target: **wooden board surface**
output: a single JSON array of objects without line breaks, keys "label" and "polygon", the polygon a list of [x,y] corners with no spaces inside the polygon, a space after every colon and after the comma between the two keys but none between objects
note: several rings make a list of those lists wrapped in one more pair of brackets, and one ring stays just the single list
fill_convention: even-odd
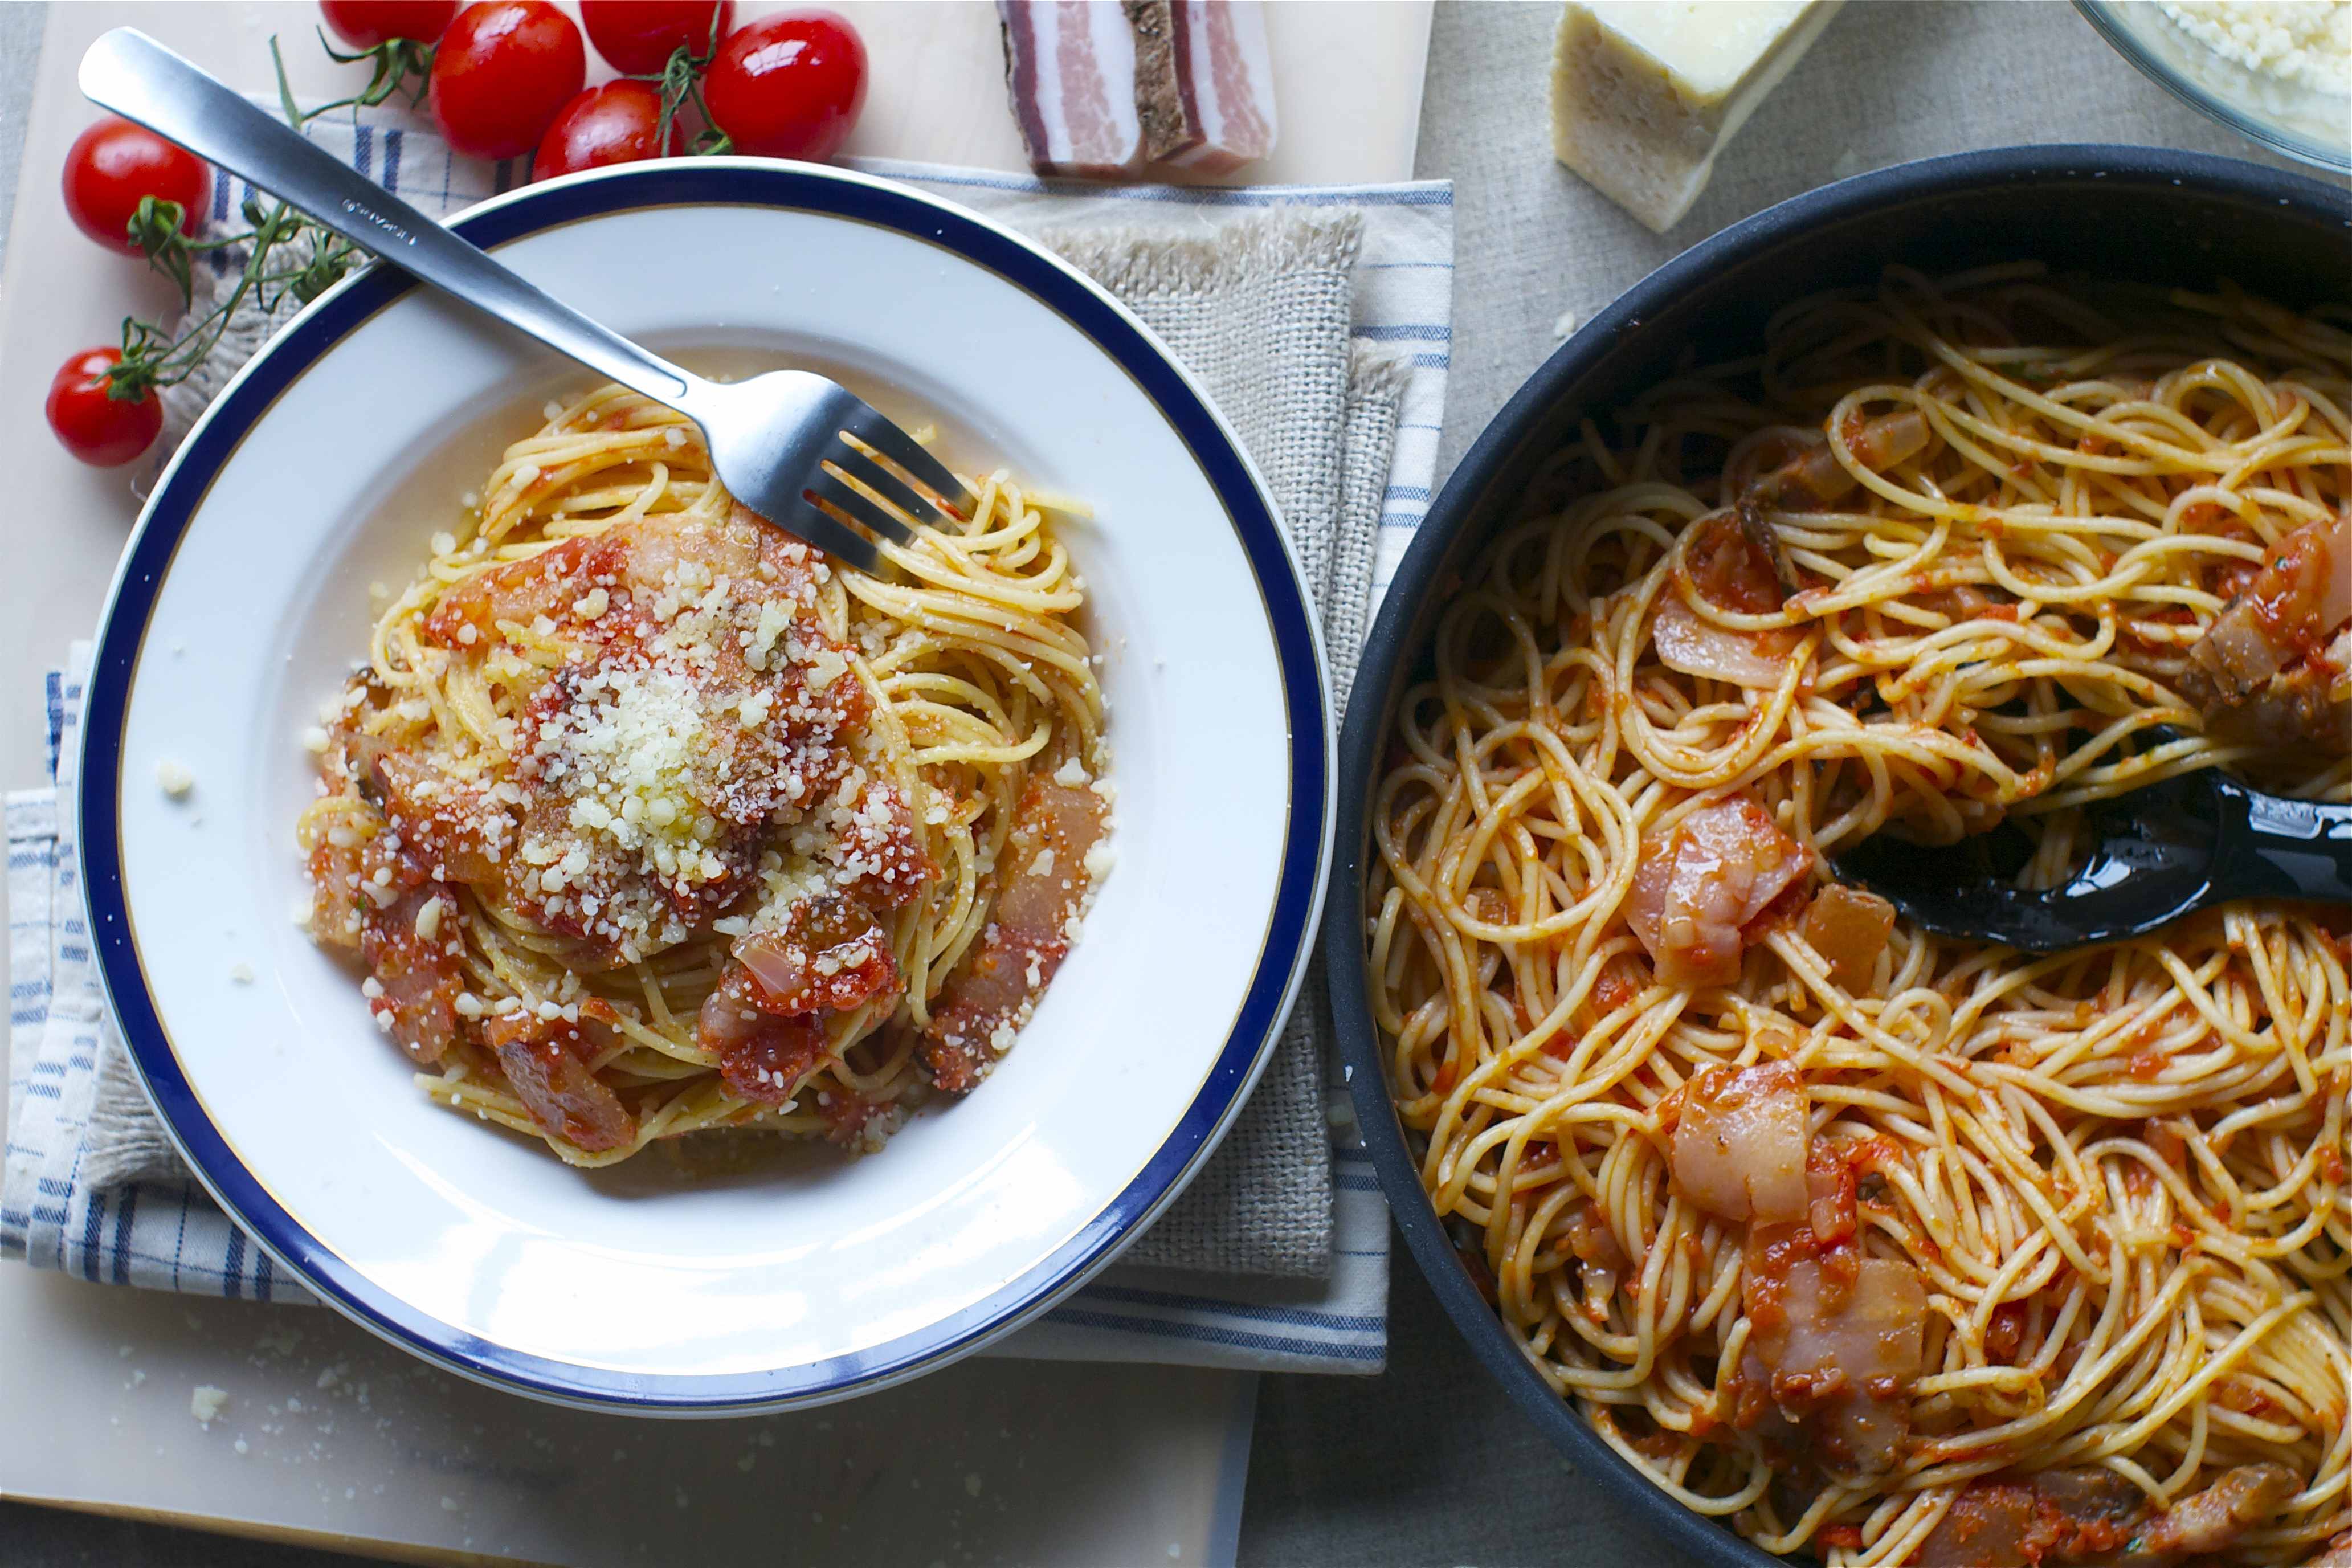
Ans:
[{"label": "wooden board surface", "polygon": [[[1432,0],[1275,0],[1265,7],[1275,76],[1279,137],[1273,156],[1214,184],[1334,184],[1410,179],[1415,148]],[[845,152],[1024,171],[1027,163],[1006,102],[995,6],[985,0],[834,0],[866,35],[874,64],[868,102]]]},{"label": "wooden board surface", "polygon": [[[583,1563],[1215,1562],[1234,1550],[1254,1385],[1248,1373],[972,1361],[910,1386],[802,1416],[751,1422],[650,1424],[536,1405],[425,1369],[328,1311],[167,1297],[0,1268],[0,1494],[428,1562],[531,1561]],[[49,441],[39,406],[51,371],[73,349],[112,341],[125,311],[156,314],[166,301],[139,263],[100,254],[66,222],[55,177],[67,144],[94,113],[73,89],[73,63],[106,27],[135,24],[248,90],[267,86],[267,38],[280,35],[299,91],[349,90],[309,39],[311,5],[94,0],[51,7],[0,298],[0,464],[12,477],[0,544],[0,786],[43,783],[38,671],[90,632],[137,506],[120,475],[80,468]],[[1282,123],[1278,153],[1236,180],[1355,184],[1411,178],[1430,14],[1428,0],[1276,0],[1267,7]],[[993,6],[962,0],[835,0],[866,37],[874,83],[851,153],[1015,169],[1024,163],[1004,100]],[[227,1414],[206,1427],[189,1414],[199,1384],[229,1391]]]}]

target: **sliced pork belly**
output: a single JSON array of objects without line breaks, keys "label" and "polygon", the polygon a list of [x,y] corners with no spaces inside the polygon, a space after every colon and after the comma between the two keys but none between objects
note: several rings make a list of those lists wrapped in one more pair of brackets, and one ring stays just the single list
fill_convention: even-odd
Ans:
[{"label": "sliced pork belly", "polygon": [[1671,1168],[1677,1187],[1702,1208],[1725,1219],[1777,1224],[1792,1223],[1805,1217],[1810,1205],[1806,1171],[1809,1142],[1807,1097],[1801,1074],[1788,1063],[1768,1062],[1739,1069],[1717,1066],[1699,1074],[1687,1086],[1671,1144]]},{"label": "sliced pork belly", "polygon": [[1032,165],[1041,174],[1116,178],[1131,174],[1144,158],[1142,124],[1138,111],[1136,38],[1119,0],[998,0],[1011,104]]},{"label": "sliced pork belly", "polygon": [[1176,88],[1188,130],[1180,145],[1150,149],[1154,159],[1205,174],[1223,173],[1266,156],[1274,148],[1277,127],[1270,54],[1259,0],[1164,0],[1170,14],[1171,51],[1176,72]]},{"label": "sliced pork belly", "polygon": [[1648,951],[1662,982],[1696,987],[1730,984],[1738,979],[1745,948],[1764,934],[1754,923],[1811,870],[1813,852],[1782,831],[1761,803],[1745,793],[1696,809],[1666,833],[1645,835],[1626,909],[1629,924]]},{"label": "sliced pork belly", "polygon": [[2190,652],[2183,688],[2203,708],[2209,726],[2227,736],[2278,747],[2308,747],[2328,756],[2352,755],[2352,510],[2298,528],[2282,540],[2246,586],[2228,602]]},{"label": "sliced pork belly", "polygon": [[1741,1384],[1769,1400],[1769,1409],[1751,1394],[1744,1401],[1734,1424],[1755,1426],[1785,1458],[1809,1465],[1831,1478],[1858,1483],[1888,1474],[1896,1465],[1911,1425],[1907,1395],[1922,1369],[1927,1304],[1923,1278],[1909,1262],[1868,1257],[1844,1264],[1801,1257],[1787,1227],[1759,1227],[1748,1234],[1743,1293],[1753,1331],[1741,1368]]},{"label": "sliced pork belly", "polygon": [[1108,826],[1108,804],[1093,789],[1063,785],[1050,776],[1033,776],[1024,787],[999,866],[993,916],[978,948],[941,991],[920,1047],[937,1087],[952,1093],[967,1092],[985,1076],[1009,1047],[1069,951],[1076,923],[1095,875],[1088,863]]}]

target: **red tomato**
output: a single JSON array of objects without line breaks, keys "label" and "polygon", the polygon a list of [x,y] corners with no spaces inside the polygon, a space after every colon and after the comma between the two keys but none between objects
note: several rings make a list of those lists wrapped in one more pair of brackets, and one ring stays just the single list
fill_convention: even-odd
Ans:
[{"label": "red tomato", "polygon": [[68,451],[85,463],[99,467],[117,467],[135,459],[154,441],[163,421],[161,402],[152,389],[136,401],[121,401],[108,395],[105,374],[121,359],[114,348],[94,348],[72,354],[54,376],[46,403],[46,415],[54,434]]},{"label": "red tomato", "polygon": [[699,56],[711,46],[714,37],[724,38],[731,26],[732,0],[581,0],[581,17],[591,44],[618,72],[635,75],[658,75],[679,47]]},{"label": "red tomato", "polygon": [[561,110],[583,87],[586,57],[580,32],[571,19],[544,0],[478,0],[459,12],[438,42],[430,76],[430,107],[435,121],[452,147],[469,155],[493,159],[511,157],[533,149]]},{"label": "red tomato", "polygon": [[862,108],[866,84],[866,54],[858,34],[845,17],[824,9],[774,14],[749,24],[725,39],[704,83],[704,99],[712,122],[728,136],[736,153],[819,161],[832,156],[849,134]]},{"label": "red tomato", "polygon": [[394,38],[430,43],[439,38],[457,11],[457,0],[320,0],[320,9],[328,27],[353,49],[369,50]]},{"label": "red tomato", "polygon": [[[538,148],[531,178],[539,181],[582,170],[655,158],[666,151],[657,144],[661,102],[660,90],[645,82],[621,79],[582,92],[561,110]],[[677,153],[683,139],[674,117],[667,152]]]},{"label": "red tomato", "polygon": [[86,235],[107,247],[132,256],[142,254],[128,237],[128,226],[144,195],[178,202],[185,211],[180,231],[191,235],[201,226],[209,193],[209,169],[187,151],[124,119],[109,116],[85,130],[71,145],[63,166],[63,195],[69,216]]}]

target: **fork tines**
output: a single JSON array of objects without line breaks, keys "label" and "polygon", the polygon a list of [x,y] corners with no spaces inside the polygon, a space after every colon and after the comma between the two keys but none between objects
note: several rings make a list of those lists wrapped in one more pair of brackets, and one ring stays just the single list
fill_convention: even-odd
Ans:
[{"label": "fork tines", "polygon": [[[883,464],[839,440],[829,445],[823,460],[823,477],[835,482],[827,500],[850,508],[854,517],[900,543],[910,542],[914,534],[906,522],[887,509],[893,507],[911,519],[924,519],[937,510],[936,503]],[[842,500],[843,493],[854,498],[854,503]],[[874,506],[876,498],[887,506]],[[859,494],[860,488],[872,495]]]},{"label": "fork tines", "polygon": [[[827,510],[903,546],[916,537],[907,520],[936,515],[940,521],[961,521],[950,499],[962,494],[964,487],[948,468],[910,437],[872,408],[861,404],[844,417],[844,426],[826,443],[818,468],[803,492],[803,500],[822,514]],[[851,553],[852,559],[867,572],[878,571],[879,561],[869,547]]]},{"label": "fork tines", "polygon": [[947,519],[957,521],[952,504],[964,494],[964,486],[951,471],[919,443],[875,409],[861,403],[846,416],[842,435],[857,440],[902,469],[917,482],[928,488],[937,499],[930,503]]}]

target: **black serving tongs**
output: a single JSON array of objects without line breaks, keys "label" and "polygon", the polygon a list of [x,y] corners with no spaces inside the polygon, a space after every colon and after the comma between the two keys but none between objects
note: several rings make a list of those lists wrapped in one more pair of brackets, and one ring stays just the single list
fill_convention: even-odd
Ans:
[{"label": "black serving tongs", "polygon": [[2049,890],[2026,891],[2010,885],[2000,862],[2005,834],[2000,828],[1944,847],[1928,847],[1881,833],[1832,859],[1840,876],[1888,900],[1903,916],[1942,936],[1975,938],[2040,954],[2142,934],[2199,910],[2246,898],[2279,898],[2352,904],[2352,805],[2313,803],[2258,792],[2210,768],[2131,791],[2086,809],[2092,853],[2070,881]]}]

